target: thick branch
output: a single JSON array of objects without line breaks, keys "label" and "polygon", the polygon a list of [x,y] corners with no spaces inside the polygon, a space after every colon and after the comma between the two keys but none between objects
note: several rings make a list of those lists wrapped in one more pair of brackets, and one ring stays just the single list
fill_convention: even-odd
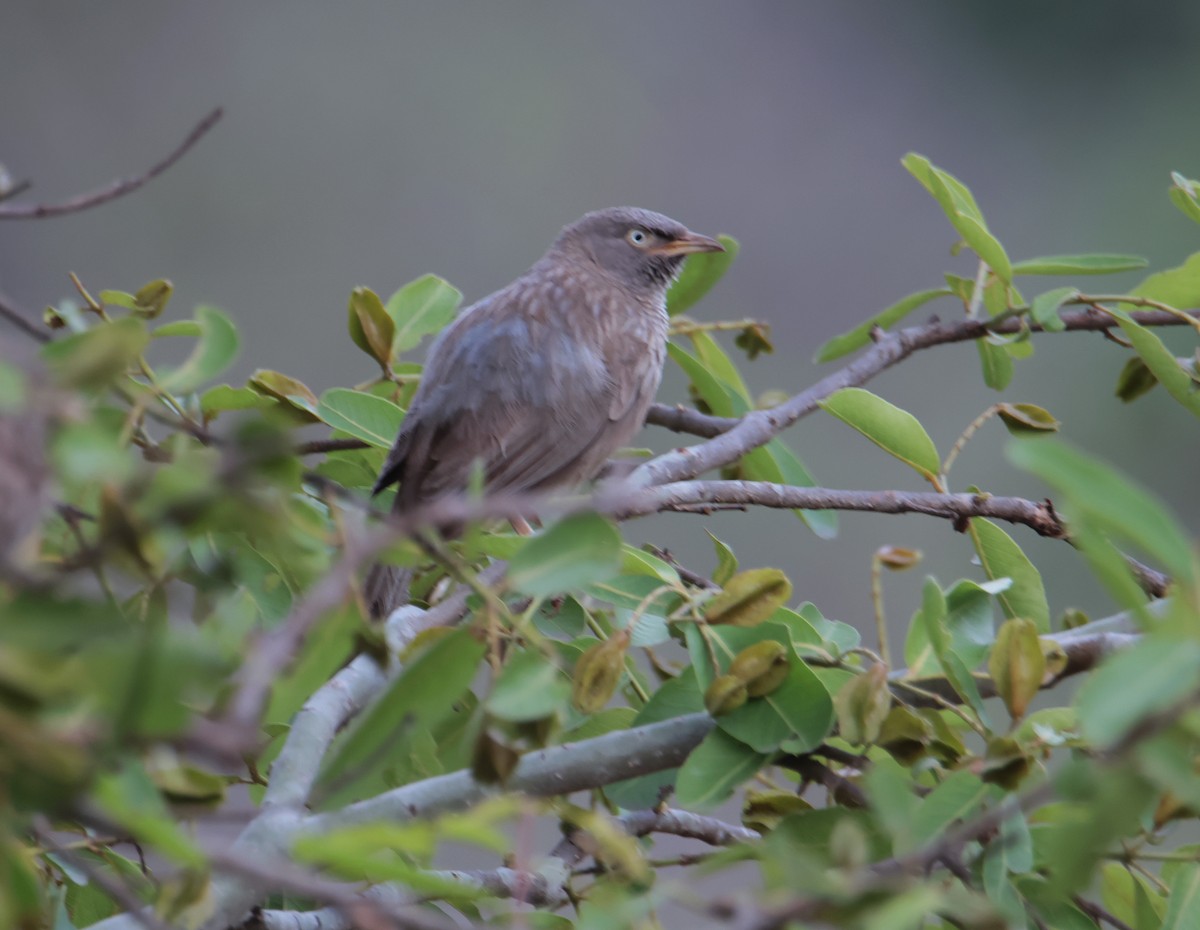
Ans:
[{"label": "thick branch", "polygon": [[[559,796],[678,766],[715,724],[707,714],[697,713],[630,730],[615,732],[581,742],[550,747],[525,754],[505,786],[506,790],[537,796]],[[489,794],[490,788],[475,781],[469,772],[464,770],[397,788],[339,810],[310,817],[303,830],[306,834],[323,832],[345,826],[379,820],[406,820],[463,808]]]},{"label": "thick branch", "polygon": [[38,219],[79,212],[132,193],[168,169],[184,156],[215,124],[223,116],[223,109],[218,107],[205,116],[173,151],[142,174],[117,180],[102,188],[76,196],[56,204],[0,204],[0,219]]}]

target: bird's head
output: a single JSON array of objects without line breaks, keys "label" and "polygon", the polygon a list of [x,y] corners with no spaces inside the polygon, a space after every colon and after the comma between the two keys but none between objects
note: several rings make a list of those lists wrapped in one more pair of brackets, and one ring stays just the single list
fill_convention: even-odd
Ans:
[{"label": "bird's head", "polygon": [[662,214],[634,207],[617,207],[591,212],[562,230],[550,252],[592,262],[610,277],[635,290],[663,291],[678,273],[685,257],[691,253],[724,251],[724,247],[715,239],[695,233],[680,223]]}]

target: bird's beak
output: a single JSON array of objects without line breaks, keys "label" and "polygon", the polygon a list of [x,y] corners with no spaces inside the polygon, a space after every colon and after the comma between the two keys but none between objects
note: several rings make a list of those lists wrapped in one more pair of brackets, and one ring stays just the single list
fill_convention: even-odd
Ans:
[{"label": "bird's beak", "polygon": [[695,233],[689,232],[680,237],[650,250],[653,254],[669,257],[705,252],[725,252],[724,246],[716,239]]}]

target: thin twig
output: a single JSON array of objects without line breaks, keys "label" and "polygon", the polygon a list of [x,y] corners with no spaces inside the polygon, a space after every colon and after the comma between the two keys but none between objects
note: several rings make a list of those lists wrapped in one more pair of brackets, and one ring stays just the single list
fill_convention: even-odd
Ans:
[{"label": "thin twig", "polygon": [[6,319],[29,336],[39,342],[44,343],[50,341],[52,337],[50,333],[40,327],[30,319],[30,315],[19,309],[4,295],[0,293],[0,316]]},{"label": "thin twig", "polygon": [[37,219],[63,215],[82,211],[132,193],[168,169],[185,155],[215,124],[223,116],[223,109],[218,106],[196,124],[181,143],[173,151],[142,174],[117,180],[102,188],[76,196],[56,204],[0,204],[0,219]]}]

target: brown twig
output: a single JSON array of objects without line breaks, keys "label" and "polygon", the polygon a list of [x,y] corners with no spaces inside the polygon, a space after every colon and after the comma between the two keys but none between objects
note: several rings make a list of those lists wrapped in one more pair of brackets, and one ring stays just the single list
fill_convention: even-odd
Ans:
[{"label": "brown twig", "polygon": [[52,835],[49,823],[39,816],[39,825],[35,827],[34,834],[42,847],[81,873],[114,902],[127,910],[134,920],[148,930],[172,930],[168,925],[159,920],[151,909],[143,902],[134,889],[121,879],[110,876],[94,865],[91,861],[56,842]]},{"label": "brown twig", "polygon": [[39,342],[45,343],[51,340],[51,334],[34,323],[28,314],[18,308],[4,295],[0,293],[0,316],[6,319],[29,336]]},{"label": "brown twig", "polygon": [[994,497],[983,494],[885,491],[851,491],[822,488],[808,488],[754,481],[725,480],[697,481],[676,482],[629,492],[621,487],[609,498],[603,491],[597,496],[600,508],[621,519],[687,506],[705,505],[750,504],[775,508],[816,510],[825,509],[864,511],[893,514],[916,513],[957,521],[973,517],[988,517],[1028,526],[1040,535],[1057,539],[1066,538],[1066,527],[1048,502],[1037,502],[1015,497]]},{"label": "brown twig", "polygon": [[1107,923],[1118,930],[1135,930],[1130,925],[1114,915],[1099,904],[1079,895],[1073,895],[1072,900],[1075,905],[1093,920],[1098,923],[1103,922]]},{"label": "brown twig", "polygon": [[341,439],[332,439],[312,440],[298,444],[295,448],[296,455],[324,454],[329,452],[364,449],[370,448],[370,444],[362,440],[347,438]]},{"label": "brown twig", "polygon": [[0,219],[39,219],[79,212],[132,193],[168,169],[184,156],[215,124],[223,116],[223,109],[218,106],[196,124],[181,143],[163,159],[141,174],[127,178],[117,180],[104,187],[71,198],[55,204],[0,204]]}]

